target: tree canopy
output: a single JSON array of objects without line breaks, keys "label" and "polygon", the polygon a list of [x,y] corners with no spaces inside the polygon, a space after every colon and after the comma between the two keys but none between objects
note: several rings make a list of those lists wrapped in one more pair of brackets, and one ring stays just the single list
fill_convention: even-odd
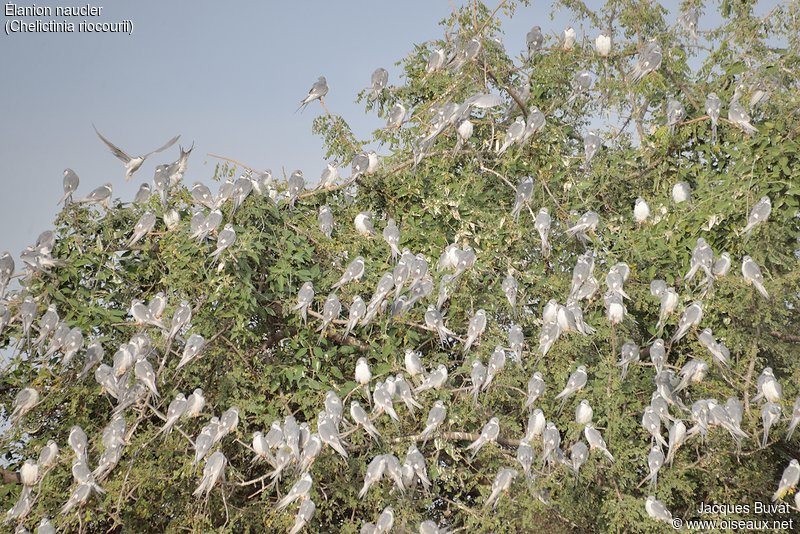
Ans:
[{"label": "tree canopy", "polygon": [[[502,42],[502,20],[513,16],[517,2],[468,3],[442,22],[443,37],[416,45],[388,78],[378,71],[359,99],[389,124],[364,139],[324,103],[324,92],[315,83],[305,115],[320,110],[313,123],[332,162],[318,187],[297,171],[288,177],[229,163],[217,165],[218,194],[181,180],[192,173],[190,148],[174,164],[158,166],[152,185],[131,202],[99,190],[77,200],[78,178],[65,171],[65,207],[16,268],[8,255],[1,257],[0,339],[8,356],[0,393],[11,426],[2,437],[8,469],[0,493],[8,528],[34,528],[46,518],[61,531],[258,532],[306,528],[310,531],[381,532],[492,531],[670,531],[670,518],[697,519],[699,503],[750,504],[774,499],[794,505],[799,414],[800,217],[797,2],[789,2],[757,17],[755,1],[721,2],[719,28],[698,28],[701,1],[684,1],[676,24],[658,3],[612,0],[594,12],[579,0],[560,0],[583,30],[552,37],[533,27],[525,43]],[[700,518],[797,520],[795,513],[778,507],[769,513],[737,512]],[[352,167],[350,177],[339,178],[339,165]],[[51,439],[59,453],[47,458]]]}]

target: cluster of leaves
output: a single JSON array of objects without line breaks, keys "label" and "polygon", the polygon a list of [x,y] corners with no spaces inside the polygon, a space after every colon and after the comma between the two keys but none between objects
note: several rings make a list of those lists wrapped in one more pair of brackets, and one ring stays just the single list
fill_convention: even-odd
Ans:
[{"label": "cluster of leaves", "polygon": [[[497,469],[514,464],[513,449],[492,444],[470,461],[461,442],[436,438],[424,450],[434,491],[397,494],[383,483],[357,499],[367,463],[380,452],[403,456],[423,423],[402,410],[400,423],[382,421],[380,446],[358,431],[348,437],[350,456],[346,461],[327,449],[313,467],[314,530],[352,532],[392,503],[398,526],[412,530],[425,518],[469,531],[526,531],[547,523],[553,530],[651,532],[658,526],[646,517],[643,502],[649,437],[638,422],[654,388],[652,366],[635,364],[623,383],[616,362],[624,339],[646,346],[655,333],[659,302],[649,294],[649,281],[658,277],[677,287],[684,305],[698,298],[703,288],[682,282],[696,238],[704,236],[717,254],[727,250],[735,260],[731,275],[717,280],[705,300],[704,322],[732,351],[732,368],[728,382],[713,368],[708,379],[691,387],[691,399],[740,397],[747,408],[742,427],[755,438],[760,432],[759,408],[750,404],[759,371],[769,364],[785,388],[784,413],[790,413],[800,376],[797,338],[800,277],[795,250],[800,237],[797,90],[797,31],[782,10],[763,20],[752,15],[753,2],[722,2],[723,24],[708,34],[716,46],[698,59],[692,40],[667,23],[663,7],[646,1],[612,0],[595,13],[578,0],[559,2],[595,28],[615,30],[614,54],[606,60],[597,57],[588,41],[567,52],[555,44],[532,59],[511,57],[495,39],[501,29],[497,12],[476,1],[445,20],[448,38],[417,46],[401,64],[406,81],[366,105],[383,113],[399,102],[413,112],[404,128],[373,135],[389,149],[379,172],[359,178],[354,198],[342,190],[317,192],[298,201],[293,211],[253,195],[234,214],[237,241],[218,267],[208,256],[209,247],[189,238],[190,196],[184,188],[167,199],[184,221],[176,232],[160,227],[131,251],[123,243],[143,210],[164,211],[155,197],[146,207],[116,203],[105,214],[70,206],[56,220],[58,239],[53,255],[64,263],[50,274],[30,277],[26,289],[44,309],[53,302],[67,323],[102,341],[108,355],[140,329],[125,319],[131,299],[148,300],[161,290],[168,295],[167,318],[183,298],[195,304],[191,330],[212,341],[200,359],[175,374],[176,357],[170,356],[156,407],[162,410],[177,392],[203,387],[210,415],[238,405],[241,419],[236,435],[220,445],[228,460],[227,481],[204,502],[190,496],[198,481],[190,442],[179,432],[154,440],[162,422],[148,406],[139,406],[128,419],[136,428],[120,463],[89,507],[60,520],[63,529],[162,531],[172,530],[258,532],[289,528],[292,514],[273,511],[277,489],[257,494],[238,483],[264,473],[240,441],[291,413],[300,421],[314,422],[328,388],[345,398],[355,387],[352,377],[357,356],[367,357],[376,379],[402,371],[405,349],[421,350],[428,369],[444,362],[450,371],[449,387],[420,395],[426,410],[439,398],[450,408],[444,430],[477,432],[490,417],[499,416],[503,438],[520,439],[527,420],[522,390],[535,369],[543,374],[548,390],[538,405],[561,431],[565,446],[581,438],[581,427],[572,421],[576,399],[562,411],[553,397],[579,363],[587,366],[590,381],[584,391],[616,462],[593,455],[578,477],[562,468],[516,485],[491,516],[480,511]],[[307,326],[291,311],[299,287],[308,280],[317,288],[316,310],[351,258],[362,254],[367,267],[364,279],[339,291],[342,303],[371,292],[384,272],[393,269],[385,242],[358,236],[351,222],[360,211],[371,211],[379,219],[395,217],[402,231],[401,245],[425,256],[432,265],[449,242],[473,246],[479,259],[454,288],[446,313],[448,328],[463,334],[475,309],[487,309],[489,327],[472,355],[440,347],[434,334],[421,327],[425,305],[393,320],[386,313],[345,341],[335,332],[320,340],[313,317]],[[690,517],[698,502],[745,503],[767,499],[796,448],[778,439],[761,451],[753,438],[739,455],[727,433],[713,431],[705,442],[692,441],[660,475],[657,495],[675,515]],[[59,362],[17,357],[1,394],[6,406],[21,387],[37,387],[44,400],[12,434],[11,460],[21,463],[50,438],[63,445],[71,425],[82,425],[95,452],[113,407],[90,376],[78,382],[74,368],[61,373]],[[584,306],[585,320],[598,330],[594,336],[564,335],[543,359],[536,352],[542,306],[550,299],[565,301],[576,259],[586,248],[562,232],[589,208],[600,214],[601,225],[590,246],[597,253],[596,272],[623,260],[630,266],[628,320],[613,328],[607,322],[601,297]],[[524,84],[530,84],[530,101],[547,115],[547,125],[529,144],[498,157],[492,149],[508,123],[493,111],[474,118],[475,136],[462,151],[454,152],[455,135],[443,134],[419,165],[412,165],[414,140],[426,130],[435,106],[490,90],[506,97]],[[702,103],[712,90],[728,103],[739,81],[768,80],[772,94],[755,116],[760,132],[749,138],[724,120],[715,144]],[[527,347],[521,366],[509,365],[475,408],[466,392],[472,358],[485,359],[495,345],[505,345],[510,323],[522,326]],[[515,186],[525,175],[535,178],[531,208],[548,207],[553,217],[553,254],[543,259],[530,210],[510,218]],[[479,35],[483,44],[482,58],[457,72],[424,73],[429,53]],[[345,163],[364,147],[341,117],[325,114],[314,122],[330,156]],[[68,459],[63,458],[39,487],[31,521],[54,513],[68,497],[72,481]],[[583,168],[583,134],[606,112],[629,119],[637,133],[611,128],[590,169]],[[645,40],[656,38],[665,52],[662,67],[634,86],[625,80],[635,54]],[[735,271],[744,254],[752,256],[766,275],[771,301],[761,299]],[[773,200],[771,219],[748,238],[738,235],[754,202],[766,194]],[[586,68],[597,74],[592,96],[565,108],[574,74]],[[671,135],[664,125],[664,102],[676,94],[685,103],[688,119]],[[691,335],[671,350],[668,364],[677,367],[705,351]],[[520,309],[511,311],[499,285],[509,271],[520,281]],[[645,197],[654,212],[650,225],[637,225],[630,216],[635,197]],[[337,223],[330,241],[316,227],[320,205],[330,205]],[[669,191],[678,180],[692,184],[692,204],[672,205]],[[18,488],[4,485],[0,503],[8,509]],[[178,425],[194,437],[208,418]],[[20,325],[11,325],[0,341],[16,342]],[[769,47],[770,39],[787,40],[787,48]],[[162,351],[158,331],[148,331]]]}]

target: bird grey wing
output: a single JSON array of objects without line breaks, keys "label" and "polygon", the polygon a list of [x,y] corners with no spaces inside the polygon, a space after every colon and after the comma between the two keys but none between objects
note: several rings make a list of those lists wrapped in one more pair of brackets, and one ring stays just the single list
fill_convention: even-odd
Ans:
[{"label": "bird grey wing", "polygon": [[167,149],[176,143],[180,137],[180,134],[171,139],[162,146],[144,155],[145,158],[150,155],[161,152]]},{"label": "bird grey wing", "polygon": [[319,81],[314,83],[308,96],[314,98],[318,98],[323,97],[327,94],[328,90],[327,84]]},{"label": "bird grey wing", "polygon": [[95,131],[98,136],[108,147],[117,158],[121,160],[125,163],[128,163],[132,158],[126,153],[121,149],[112,143],[100,133],[93,124]]}]

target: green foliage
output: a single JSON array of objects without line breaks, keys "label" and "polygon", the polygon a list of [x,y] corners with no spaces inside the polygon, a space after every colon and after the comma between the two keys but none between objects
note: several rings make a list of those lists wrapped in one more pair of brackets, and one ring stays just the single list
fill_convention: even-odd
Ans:
[{"label": "green foliage", "polygon": [[[40,314],[53,302],[64,320],[104,344],[107,364],[117,348],[143,329],[126,318],[131,301],[167,293],[167,319],[184,298],[194,306],[191,331],[211,340],[200,359],[175,372],[180,350],[174,346],[159,384],[161,396],[126,412],[128,428],[135,427],[120,463],[88,506],[55,521],[63,531],[89,530],[263,532],[289,529],[295,508],[278,513],[273,505],[295,479],[290,475],[275,489],[241,485],[266,473],[264,464],[251,464],[250,435],[289,414],[313,426],[327,390],[358,398],[353,373],[357,357],[366,356],[376,380],[402,371],[404,350],[421,350],[428,370],[444,362],[450,373],[447,387],[418,396],[425,409],[414,417],[400,407],[400,421],[378,420],[383,439],[376,445],[361,430],[350,434],[347,461],[327,448],[312,467],[316,511],[310,530],[356,532],[390,503],[396,512],[395,528],[414,531],[425,518],[470,532],[573,531],[651,532],[670,528],[650,520],[644,510],[649,438],[639,421],[654,389],[652,366],[634,364],[623,382],[616,362],[625,339],[647,346],[655,336],[660,304],[649,293],[650,280],[661,277],[678,289],[682,306],[703,297],[704,321],[732,352],[728,381],[714,367],[704,382],[690,386],[691,400],[737,396],[748,406],[741,427],[752,436],[739,455],[727,433],[715,427],[703,443],[694,437],[661,472],[656,496],[678,517],[691,518],[699,502],[736,503],[766,501],[796,450],[798,435],[789,443],[778,438],[786,427],[779,425],[768,448],[759,451],[760,407],[751,403],[759,370],[770,365],[784,388],[783,414],[790,414],[800,381],[798,340],[800,207],[797,97],[798,51],[791,4],[760,20],[752,14],[752,2],[722,1],[723,24],[709,33],[716,46],[700,57],[692,39],[667,23],[663,6],[650,2],[612,0],[596,13],[579,0],[559,2],[593,27],[572,52],[554,46],[530,59],[509,56],[498,42],[501,13],[512,14],[514,1],[497,12],[476,1],[443,20],[449,38],[416,46],[400,64],[405,80],[365,106],[383,115],[399,101],[412,113],[403,129],[374,132],[388,154],[377,172],[357,179],[355,201],[342,188],[304,193],[292,209],[254,194],[232,216],[226,204],[223,219],[234,224],[238,240],[218,264],[208,257],[211,245],[190,238],[191,196],[184,187],[169,197],[166,209],[154,196],[146,206],[116,203],[105,213],[71,205],[56,218],[58,268],[28,278],[25,290],[37,299]],[[363,279],[338,290],[345,306],[358,294],[367,299],[385,271],[393,269],[385,242],[357,235],[352,220],[362,210],[374,213],[379,235],[385,218],[394,217],[401,229],[401,246],[424,255],[433,266],[447,243],[472,246],[478,262],[457,281],[445,313],[448,328],[463,335],[475,309],[487,310],[488,327],[473,355],[439,347],[437,336],[423,326],[427,300],[396,320],[387,312],[343,341],[338,324],[320,341],[315,316],[305,326],[293,309],[300,286],[310,280],[316,288],[315,312],[352,257],[363,255],[367,266]],[[7,407],[18,390],[29,385],[41,392],[42,402],[4,439],[16,467],[52,438],[63,448],[59,462],[44,478],[26,526],[57,513],[73,487],[66,437],[72,425],[82,425],[90,439],[90,459],[102,453],[100,434],[114,405],[91,376],[77,380],[81,357],[63,373],[58,355],[47,361],[16,355],[0,394]],[[500,418],[501,438],[514,441],[525,433],[524,389],[532,372],[541,371],[548,389],[537,405],[561,431],[563,450],[583,436],[572,415],[580,397],[591,401],[595,420],[616,460],[613,464],[594,452],[577,477],[561,465],[530,480],[519,478],[493,514],[482,508],[498,468],[515,465],[513,446],[489,444],[471,461],[462,441],[444,438],[445,433],[477,432],[492,415]],[[536,349],[544,303],[567,298],[575,260],[586,248],[563,231],[590,208],[600,214],[601,224],[588,247],[596,252],[596,276],[620,260],[630,265],[628,320],[614,328],[606,321],[602,297],[583,305],[584,319],[598,331],[590,337],[565,333],[543,359]],[[456,153],[453,131],[441,135],[418,165],[413,164],[416,139],[425,134],[437,106],[483,92],[499,93],[510,103],[509,91],[528,83],[531,102],[545,113],[548,124],[528,144],[498,156],[493,149],[507,127],[500,110],[476,110],[474,138]],[[361,500],[357,498],[367,464],[379,453],[392,453],[402,459],[435,399],[444,399],[449,411],[440,435],[422,448],[434,489],[400,494],[381,481]],[[205,500],[192,498],[203,467],[192,467],[193,439],[211,416],[233,406],[241,409],[238,430],[218,445],[229,461],[225,481]],[[771,98],[753,113],[759,134],[749,137],[723,119],[716,144],[703,105],[712,90],[727,104],[739,82],[767,81]],[[506,345],[509,324],[520,324],[527,340],[522,365],[508,365],[475,407],[466,391],[473,356],[486,360],[495,345]],[[711,292],[683,280],[697,237],[734,258],[731,274],[715,281]],[[312,124],[330,157],[345,165],[368,143],[357,139],[344,119],[326,112]],[[424,73],[429,52],[477,37],[483,43],[482,60],[466,64],[460,72]],[[202,418],[178,423],[179,432],[157,437],[169,400],[202,386],[209,403]],[[634,85],[626,80],[635,54],[650,37],[658,40],[665,54],[661,68]],[[631,129],[608,128],[590,170],[583,169],[583,134],[604,116],[617,117]],[[588,386],[561,411],[555,396],[579,363],[588,366]],[[761,265],[772,300],[763,300],[737,271],[745,253]],[[531,216],[545,206],[553,216],[553,254],[543,259]],[[765,194],[772,199],[772,215],[748,237],[738,235],[753,204]],[[597,74],[591,98],[579,97],[573,108],[564,106],[575,73],[586,68]],[[668,364],[677,370],[692,357],[705,357],[705,350],[691,334],[671,348]],[[155,231],[129,251],[124,243],[145,209],[160,215]],[[532,212],[524,208],[518,220],[510,217],[516,183],[533,176]],[[665,100],[677,94],[688,116],[672,135],[664,125]],[[614,52],[606,62],[587,43],[610,26],[615,30]],[[499,285],[509,271],[519,280],[521,309],[511,310]],[[317,211],[323,203],[331,207],[336,223],[331,241],[318,230]],[[654,211],[649,224],[637,225],[631,217],[634,198],[642,196]],[[681,180],[692,185],[692,204],[673,205],[670,189]],[[0,486],[0,507],[11,508],[19,493],[15,485]],[[168,231],[160,218],[168,207],[180,211],[181,225]],[[1,341],[18,342],[21,328],[18,321],[3,330]],[[219,165],[213,179],[235,176],[234,168]],[[147,327],[160,355],[167,339]],[[665,330],[673,333],[679,316],[670,317]],[[537,466],[542,443],[535,443]]]}]

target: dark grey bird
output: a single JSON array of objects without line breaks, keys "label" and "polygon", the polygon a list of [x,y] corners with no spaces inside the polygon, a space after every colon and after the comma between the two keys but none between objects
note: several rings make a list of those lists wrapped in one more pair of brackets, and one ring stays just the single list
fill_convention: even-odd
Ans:
[{"label": "dark grey bird", "polygon": [[202,335],[195,333],[190,335],[185,344],[183,353],[176,370],[181,368],[193,360],[199,357],[205,347],[205,340]]},{"label": "dark grey bird", "polygon": [[99,204],[108,210],[109,201],[113,193],[112,183],[107,183],[95,189],[85,197],[76,201],[76,203],[93,204]]},{"label": "dark grey bird", "polygon": [[534,223],[534,227],[539,234],[542,245],[542,256],[545,258],[549,257],[551,248],[548,239],[551,223],[551,217],[547,208],[541,208],[537,214]]},{"label": "dark grey bird", "polygon": [[346,339],[354,328],[367,314],[367,305],[359,295],[355,295],[351,304],[347,324],[342,337]]},{"label": "dark grey bird", "polygon": [[678,18],[677,22],[685,28],[696,42],[698,38],[697,30],[699,19],[699,11],[697,6],[686,6]]},{"label": "dark grey bird", "polygon": [[298,534],[312,519],[316,509],[315,504],[307,494],[301,502],[293,525],[288,534]]},{"label": "dark grey bird", "polygon": [[205,496],[207,497],[214,486],[219,479],[224,479],[224,473],[227,463],[227,459],[221,451],[215,451],[208,459],[204,468],[201,481],[197,488],[192,495],[196,497]]},{"label": "dark grey bird", "polygon": [[176,423],[186,412],[188,405],[187,400],[183,394],[184,393],[178,393],[174,399],[170,403],[167,410],[167,418],[165,423],[159,433],[169,434]]},{"label": "dark grey bird", "polygon": [[445,52],[442,48],[432,51],[428,59],[426,67],[426,73],[429,74],[433,73],[441,69],[444,65],[446,58]]},{"label": "dark grey bird", "polygon": [[746,109],[738,102],[739,96],[738,92],[739,89],[738,86],[729,105],[728,116],[729,121],[744,131],[746,134],[751,135],[758,133],[758,129],[753,126],[750,122],[750,116]]},{"label": "dark grey bird", "polygon": [[383,231],[383,236],[384,240],[390,247],[392,261],[395,261],[400,254],[399,244],[400,242],[400,232],[398,226],[393,218],[388,218],[386,226]]},{"label": "dark grey bird", "polygon": [[296,201],[298,197],[305,187],[305,181],[303,173],[301,170],[294,170],[287,181],[287,193],[290,209],[293,209]]},{"label": "dark grey bird", "polygon": [[423,438],[423,443],[424,445],[427,441],[445,420],[447,415],[447,408],[441,400],[437,400],[429,412],[426,421],[423,431],[418,438]]},{"label": "dark grey bird", "polygon": [[636,63],[630,75],[630,80],[635,83],[642,79],[648,74],[655,71],[660,67],[662,60],[662,51],[660,45],[653,40],[648,43],[643,51],[639,55]]},{"label": "dark grey bird", "polygon": [[510,468],[501,468],[498,472],[492,484],[491,492],[485,503],[484,507],[492,506],[493,509],[496,508],[497,503],[502,494],[508,492],[511,485],[518,474],[517,470]]},{"label": "dark grey bird", "polygon": [[567,228],[566,232],[571,235],[576,236],[580,239],[587,240],[586,232],[594,232],[596,229],[600,221],[599,216],[595,211],[587,211],[579,218],[573,226]]},{"label": "dark grey bird", "polygon": [[205,185],[196,181],[191,188],[191,195],[194,203],[205,207],[209,209],[215,209],[215,199],[209,188]]},{"label": "dark grey bird", "polygon": [[232,224],[228,223],[218,235],[216,248],[210,255],[211,258],[217,258],[220,254],[234,243],[236,239],[236,233]]},{"label": "dark grey bird", "polygon": [[697,239],[695,247],[693,248],[690,263],[690,269],[684,277],[685,282],[691,280],[701,268],[705,273],[707,280],[712,279],[713,275],[712,271],[714,258],[713,257],[713,251],[703,237]]},{"label": "dark grey bird", "polygon": [[308,281],[303,284],[298,292],[297,303],[293,308],[293,311],[299,311],[299,312],[304,324],[307,324],[307,311],[309,306],[313,301],[315,293],[312,281]]},{"label": "dark grey bird", "polygon": [[144,237],[146,235],[153,230],[156,222],[156,216],[153,212],[147,211],[140,218],[135,225],[131,236],[126,246],[131,247]]},{"label": "dark grey bird", "polygon": [[526,127],[526,121],[521,117],[517,117],[513,123],[508,128],[503,145],[497,151],[498,155],[503,154],[509,147],[522,140]]},{"label": "dark grey bird", "polygon": [[771,213],[771,199],[767,196],[763,196],[753,207],[748,217],[746,226],[742,229],[741,234],[748,236],[756,226],[766,221]]},{"label": "dark grey bird", "polygon": [[78,376],[79,380],[86,376],[91,370],[101,362],[104,356],[104,350],[102,344],[98,339],[89,344],[86,351],[84,367]]},{"label": "dark grey bird", "polygon": [[338,318],[341,311],[341,304],[337,296],[333,293],[328,295],[328,296],[323,306],[323,320],[322,324],[318,330],[320,333],[320,339],[324,338],[326,327],[333,321]]},{"label": "dark grey bird", "polygon": [[296,111],[303,109],[310,103],[317,99],[321,101],[328,94],[328,87],[326,79],[324,76],[320,76],[310,89],[307,96],[300,102],[300,106]]},{"label": "dark grey bird", "polygon": [[650,488],[654,491],[657,487],[658,474],[665,461],[665,456],[660,446],[654,445],[648,455],[648,464],[649,474],[642,480],[642,484],[647,481],[650,481]]},{"label": "dark grey bird", "polygon": [[562,402],[562,407],[568,398],[585,387],[588,378],[585,366],[579,365],[575,372],[573,372],[569,378],[565,387],[554,399],[565,399]]},{"label": "dark grey bird", "polygon": [[668,125],[670,134],[673,134],[677,125],[682,121],[686,114],[685,108],[683,106],[677,99],[672,99],[667,102],[666,113],[667,125]]},{"label": "dark grey bird", "polygon": [[632,342],[628,341],[622,345],[621,352],[621,360],[616,364],[622,368],[621,377],[621,381],[624,381],[627,374],[629,365],[632,363],[638,362],[640,357],[640,351],[639,346]]},{"label": "dark grey bird", "polygon": [[12,411],[9,419],[12,426],[18,423],[39,401],[39,394],[37,390],[28,386],[19,391],[14,399]]},{"label": "dark grey bird", "polygon": [[128,181],[131,177],[143,164],[147,157],[155,153],[161,152],[169,148],[179,139],[180,135],[174,137],[168,141],[162,146],[152,151],[140,156],[132,157],[111,142],[106,138],[93,126],[97,135],[107,146],[111,150],[112,154],[122,161],[125,166],[125,180]]},{"label": "dark grey bird", "polygon": [[63,171],[63,190],[64,194],[58,203],[63,203],[65,207],[72,202],[72,195],[77,189],[80,181],[78,176],[72,169],[68,168]]},{"label": "dark grey bird", "polygon": [[663,503],[655,498],[654,496],[648,496],[645,503],[645,508],[649,517],[657,521],[666,523],[674,527],[672,515]]},{"label": "dark grey bird", "polygon": [[568,106],[572,105],[578,97],[587,93],[590,91],[592,84],[592,79],[591,72],[584,70],[576,73],[571,84],[572,90],[565,103]]},{"label": "dark grey bird", "polygon": [[405,118],[407,110],[405,106],[401,103],[396,103],[392,108],[389,113],[387,119],[387,123],[384,129],[392,129],[399,128],[402,124]]},{"label": "dark grey bird", "polygon": [[602,452],[612,462],[614,462],[614,457],[608,450],[605,442],[600,432],[594,428],[593,424],[587,424],[584,428],[584,435],[589,445],[590,450],[596,449]]},{"label": "dark grey bird", "polygon": [[331,238],[334,222],[332,212],[328,205],[322,205],[319,209],[318,222],[320,230],[326,237]]},{"label": "dark grey bird", "polygon": [[472,458],[474,458],[482,447],[488,443],[496,441],[499,435],[500,428],[499,423],[499,419],[496,417],[492,417],[489,421],[483,428],[478,438],[465,449],[473,451]]},{"label": "dark grey bird", "polygon": [[773,502],[783,498],[786,494],[796,489],[800,480],[800,464],[797,459],[792,459],[787,467],[784,469],[778,488],[771,498]]},{"label": "dark grey bird", "polygon": [[363,277],[365,270],[365,262],[363,256],[357,256],[348,266],[337,283],[333,284],[331,288],[334,290],[339,288],[354,281],[358,281]]},{"label": "dark grey bird", "polygon": [[512,217],[518,219],[520,212],[530,199],[533,189],[533,179],[529,176],[521,180],[516,189],[516,193],[515,202],[511,212]]},{"label": "dark grey bird", "polygon": [[338,168],[336,162],[328,162],[321,175],[317,188],[320,189],[329,189],[335,187],[339,176]]},{"label": "dark grey bird", "polygon": [[781,406],[771,402],[766,402],[762,408],[761,415],[763,427],[763,431],[761,443],[761,447],[765,448],[768,442],[770,430],[773,425],[781,419]]},{"label": "dark grey bird", "polygon": [[373,101],[379,97],[386,86],[388,82],[388,71],[383,68],[378,68],[371,74],[371,86],[368,101]]},{"label": "dark grey bird", "polygon": [[706,112],[711,120],[712,128],[712,137],[711,139],[712,143],[716,143],[718,123],[721,111],[722,103],[720,98],[713,92],[706,97],[705,106]]},{"label": "dark grey bird", "polygon": [[474,343],[481,337],[485,330],[487,325],[487,320],[486,313],[483,309],[479,309],[471,319],[468,326],[467,337],[466,342],[465,340],[463,351],[466,354]]},{"label": "dark grey bird", "polygon": [[691,328],[696,328],[703,316],[703,305],[701,301],[691,303],[684,311],[683,314],[678,322],[678,328],[669,343],[674,343],[684,337],[688,333]]},{"label": "dark grey bird", "polygon": [[764,286],[764,279],[758,264],[749,256],[747,255],[743,257],[742,269],[743,278],[748,285],[753,285],[765,299],[769,299],[769,295]]},{"label": "dark grey bird", "polygon": [[85,484],[79,484],[73,491],[68,500],[64,505],[61,510],[62,515],[67,515],[75,506],[81,506],[87,502],[92,492],[92,486]]},{"label": "dark grey bird", "polygon": [[531,58],[540,50],[544,41],[544,37],[541,30],[541,27],[537,25],[532,28],[526,35],[526,41],[528,53],[528,57]]},{"label": "dark grey bird", "polygon": [[591,162],[594,157],[602,145],[602,139],[595,132],[589,131],[584,137],[585,165],[585,167],[588,171],[591,167]]},{"label": "dark grey bird", "polygon": [[4,251],[0,256],[0,296],[4,295],[7,286],[14,274],[15,264],[13,257],[8,251]]}]

